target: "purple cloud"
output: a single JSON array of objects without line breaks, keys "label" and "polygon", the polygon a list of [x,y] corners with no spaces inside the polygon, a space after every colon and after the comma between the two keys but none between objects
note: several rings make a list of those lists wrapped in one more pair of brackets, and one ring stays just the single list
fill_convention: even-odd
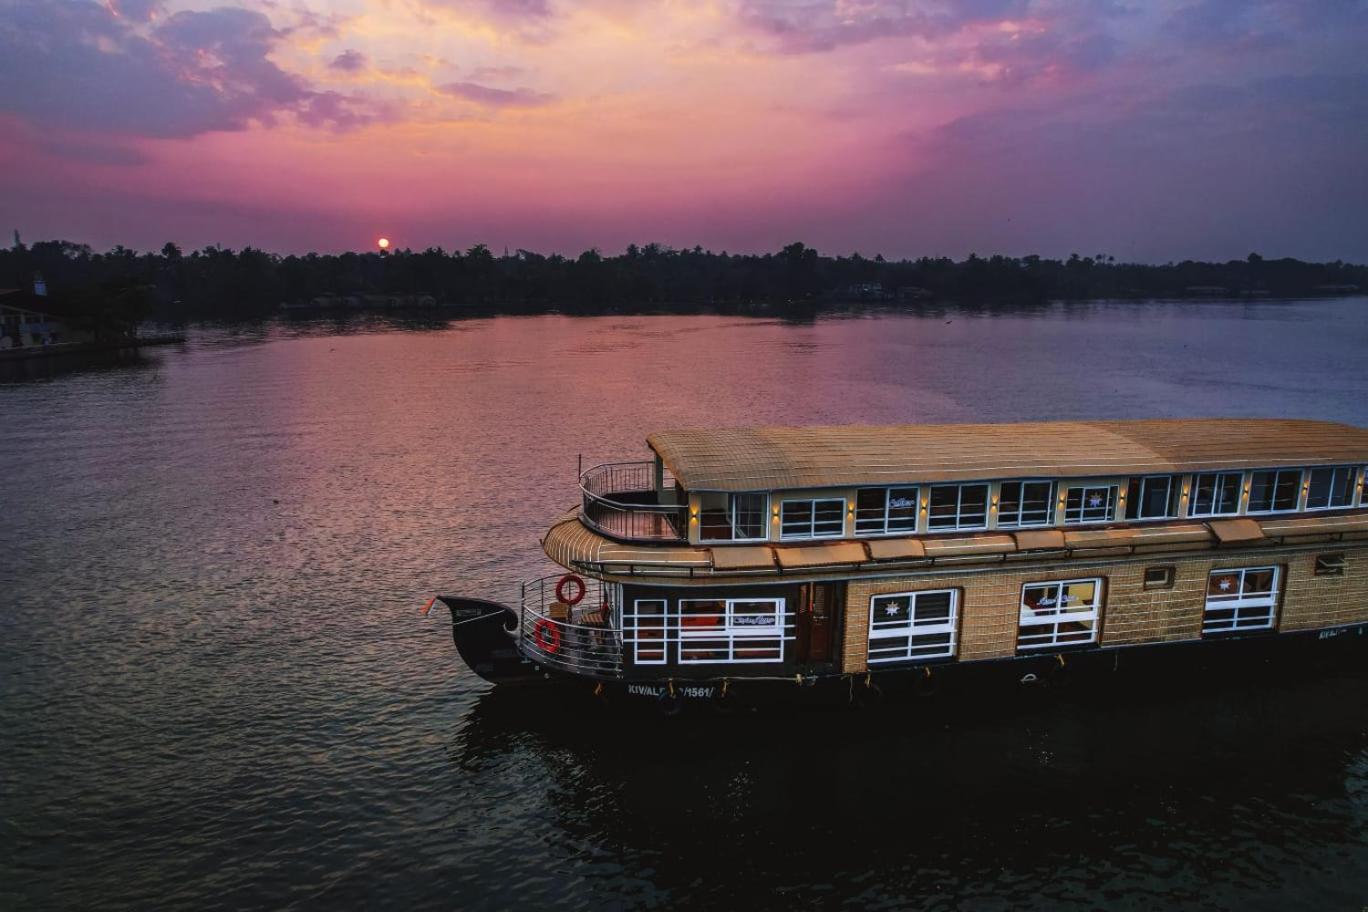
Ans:
[{"label": "purple cloud", "polygon": [[496,108],[536,107],[545,105],[554,101],[554,96],[522,88],[509,90],[496,88],[472,82],[456,82],[440,86],[439,90],[444,93],[485,107]]},{"label": "purple cloud", "polygon": [[[187,137],[210,131],[241,130],[253,122],[270,123],[285,114],[298,114],[305,122],[342,128],[364,122],[366,103],[358,98],[343,106],[335,99],[323,99],[303,78],[280,69],[269,56],[283,36],[262,13],[232,7],[180,12],[149,24],[133,21],[102,5],[84,0],[56,3],[22,0],[10,5],[8,22],[0,30],[0,85],[6,86],[0,110],[58,129],[164,138]],[[326,111],[338,112],[338,120],[319,120]]]},{"label": "purple cloud", "polygon": [[331,69],[352,73],[364,70],[368,63],[366,54],[354,49],[348,49],[343,52],[333,59],[329,65]]},{"label": "purple cloud", "polygon": [[929,38],[948,35],[972,23],[1025,14],[1029,6],[1028,0],[973,0],[945,5],[927,5],[898,0],[873,0],[853,8],[833,0],[740,0],[739,17],[744,24],[775,40],[779,51],[798,54],[830,51],[845,46],[862,44],[880,39],[910,36]]}]

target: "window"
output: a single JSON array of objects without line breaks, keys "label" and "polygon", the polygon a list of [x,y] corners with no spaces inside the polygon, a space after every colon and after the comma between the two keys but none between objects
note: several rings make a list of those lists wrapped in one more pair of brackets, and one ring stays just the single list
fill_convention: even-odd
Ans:
[{"label": "window", "polygon": [[998,511],[998,527],[1009,528],[1052,525],[1055,491],[1054,481],[1021,481],[1001,483]]},{"label": "window", "polygon": [[1324,554],[1316,556],[1314,572],[1315,576],[1343,576],[1345,568],[1345,556],[1342,552],[1332,554]]},{"label": "window", "polygon": [[783,599],[696,599],[679,601],[679,660],[681,664],[709,664],[754,662],[777,663],[783,661],[785,640],[791,639]]},{"label": "window", "polygon": [[1350,506],[1353,501],[1356,478],[1356,468],[1349,466],[1338,466],[1311,469],[1308,484],[1308,490],[1305,509],[1312,510],[1331,509]]},{"label": "window", "polygon": [[866,488],[857,490],[855,529],[856,535],[873,535],[915,532],[917,527],[917,515],[919,499],[919,490],[916,486],[895,488]]},{"label": "window", "polygon": [[1180,476],[1149,476],[1151,477],[1132,478],[1129,483],[1126,508],[1126,519],[1150,519],[1167,518],[1177,516],[1179,499],[1180,483]]},{"label": "window", "polygon": [[1290,511],[1296,510],[1298,505],[1301,470],[1295,469],[1259,471],[1251,473],[1250,491],[1247,513],[1260,513]]},{"label": "window", "polygon": [[1189,506],[1189,517],[1231,515],[1238,514],[1239,510],[1243,473],[1237,472],[1200,474],[1194,477],[1192,495]]},{"label": "window", "polygon": [[700,538],[705,541],[758,540],[767,538],[766,515],[767,498],[765,494],[751,492],[730,494],[719,492],[704,492],[700,497]]},{"label": "window", "polygon": [[624,637],[632,645],[632,656],[634,664],[664,664],[667,660],[667,602],[663,600],[634,600],[630,611],[624,615]]},{"label": "window", "polygon": [[929,515],[929,528],[933,531],[985,528],[987,518],[988,484],[967,484],[963,485],[933,485],[930,490]]},{"label": "window", "polygon": [[1065,524],[1073,524],[1107,522],[1111,520],[1117,495],[1117,486],[1085,486],[1069,488],[1066,495]]},{"label": "window", "polygon": [[956,622],[958,590],[945,590],[903,593],[874,596],[870,602],[870,618],[868,660],[870,664],[950,657],[954,655],[956,647]]},{"label": "window", "polygon": [[1173,587],[1175,570],[1173,566],[1147,567],[1144,572],[1143,583],[1143,588],[1147,590],[1158,589],[1168,589]]},{"label": "window", "polygon": [[1094,578],[1046,583],[1034,583],[1023,586],[1019,620],[1018,650],[1025,651],[1096,642],[1102,580]]},{"label": "window", "polygon": [[781,539],[805,538],[840,538],[844,533],[844,522],[845,502],[842,498],[831,499],[784,501],[781,507]]},{"label": "window", "polygon": [[1261,567],[1239,569],[1213,570],[1210,574],[1203,621],[1203,633],[1216,633],[1269,628],[1273,627],[1279,567]]}]

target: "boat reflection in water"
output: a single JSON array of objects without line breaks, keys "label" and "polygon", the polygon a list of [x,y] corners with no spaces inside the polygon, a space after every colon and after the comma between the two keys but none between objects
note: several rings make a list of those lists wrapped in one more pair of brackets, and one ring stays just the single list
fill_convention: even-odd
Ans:
[{"label": "boat reflection in water", "polygon": [[[525,886],[506,897],[521,902],[553,901],[568,879],[582,880],[582,896],[632,894],[676,904],[762,909],[817,901],[825,894],[859,897],[862,907],[958,908],[979,894],[1030,906],[1065,899],[1113,908],[1155,908],[1200,901],[1226,909],[1258,892],[1271,900],[1304,888],[1280,882],[1268,865],[1270,852],[1282,867],[1312,861],[1338,845],[1357,852],[1364,824],[1344,786],[1364,767],[1368,689],[1362,667],[1340,672],[1257,663],[1219,681],[1198,673],[1173,677],[1115,676],[1102,685],[1021,688],[970,706],[954,697],[893,703],[855,713],[804,708],[670,720],[585,711],[574,692],[496,688],[482,696],[462,721],[451,748],[452,788],[483,796],[498,782],[502,813],[527,830],[517,841],[575,847],[554,873],[540,869],[537,857],[510,857],[502,881]],[[1351,905],[1362,898],[1339,894],[1331,871],[1315,893]],[[729,875],[714,876],[697,861],[710,858]]]}]

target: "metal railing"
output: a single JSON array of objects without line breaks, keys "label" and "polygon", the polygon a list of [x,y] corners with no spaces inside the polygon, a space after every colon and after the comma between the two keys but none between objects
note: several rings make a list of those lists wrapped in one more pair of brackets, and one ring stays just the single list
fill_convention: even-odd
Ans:
[{"label": "metal railing", "polygon": [[656,542],[676,542],[686,540],[687,504],[660,503],[662,491],[675,490],[675,480],[667,471],[663,472],[662,484],[657,489],[654,461],[603,464],[584,471],[579,478],[582,495],[582,520],[587,526],[608,536],[623,541]]},{"label": "metal railing", "polygon": [[622,661],[620,586],[602,583],[593,579],[583,579],[584,597],[574,606],[558,601],[555,590],[560,576],[549,576],[527,582],[522,587],[519,628],[519,649],[530,659],[546,667],[591,678],[614,679],[621,677]]}]

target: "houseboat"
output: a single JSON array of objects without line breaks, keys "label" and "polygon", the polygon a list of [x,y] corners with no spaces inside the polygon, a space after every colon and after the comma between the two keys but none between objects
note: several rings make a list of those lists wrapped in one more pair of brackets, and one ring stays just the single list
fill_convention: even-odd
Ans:
[{"label": "houseboat", "polygon": [[523,584],[516,607],[477,598],[436,596],[451,612],[456,648],[475,673],[497,683],[574,682],[595,692],[653,697],[671,712],[690,699],[722,701],[782,688],[835,684],[856,700],[898,681],[924,692],[958,680],[1035,682],[1076,667],[1167,666],[1183,659],[1350,649],[1368,645],[1368,429],[1320,421],[1204,419],[999,424],[755,428],[661,432],[647,437],[648,461],[599,465],[580,474],[580,504],[554,522],[541,543],[557,572]]}]

